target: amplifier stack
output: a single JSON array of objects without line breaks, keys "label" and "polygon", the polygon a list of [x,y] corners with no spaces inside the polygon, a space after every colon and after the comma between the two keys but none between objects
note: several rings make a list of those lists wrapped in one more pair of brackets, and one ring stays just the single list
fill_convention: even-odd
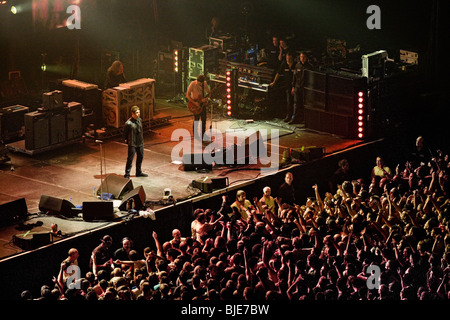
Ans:
[{"label": "amplifier stack", "polygon": [[81,103],[75,102],[64,103],[62,91],[56,90],[49,92],[43,94],[43,102],[42,107],[35,111],[24,114],[25,138],[25,148],[28,150],[35,150],[64,143],[70,141],[78,139],[82,137],[82,107]]}]

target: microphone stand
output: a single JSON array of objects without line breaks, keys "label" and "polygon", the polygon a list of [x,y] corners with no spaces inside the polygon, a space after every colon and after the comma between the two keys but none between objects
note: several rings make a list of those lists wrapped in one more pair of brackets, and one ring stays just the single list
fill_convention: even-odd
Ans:
[{"label": "microphone stand", "polygon": [[102,148],[103,141],[99,140],[95,140],[95,142],[99,144],[100,148],[100,176],[101,180],[100,191],[100,198],[103,202],[103,180],[104,182],[103,175],[103,164],[105,168],[105,176],[106,174],[106,160],[104,156],[103,147]]}]

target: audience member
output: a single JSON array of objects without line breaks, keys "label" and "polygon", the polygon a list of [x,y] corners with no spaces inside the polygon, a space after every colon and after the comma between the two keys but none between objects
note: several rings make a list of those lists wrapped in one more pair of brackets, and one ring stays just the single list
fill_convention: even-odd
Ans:
[{"label": "audience member", "polygon": [[90,260],[90,266],[94,275],[97,275],[99,270],[111,271],[112,268],[113,256],[111,252],[112,236],[106,235],[102,238],[101,242],[92,252]]}]

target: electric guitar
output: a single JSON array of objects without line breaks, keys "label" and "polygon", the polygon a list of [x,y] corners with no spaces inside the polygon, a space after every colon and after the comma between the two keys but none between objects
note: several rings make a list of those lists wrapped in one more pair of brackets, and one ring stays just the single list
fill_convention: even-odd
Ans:
[{"label": "electric guitar", "polygon": [[201,113],[204,107],[206,107],[209,101],[209,98],[207,102],[201,102],[202,99],[199,99],[195,101],[199,104],[196,104],[190,101],[188,103],[188,109],[195,115],[197,115]]},{"label": "electric guitar", "polygon": [[[204,98],[202,97],[198,98],[200,99],[195,100],[198,104],[198,105],[190,101],[188,101],[188,109],[195,115],[197,115],[201,113],[203,109],[204,108],[211,102],[213,102],[214,101],[209,98],[206,102],[202,102],[200,101]],[[211,89],[209,94],[210,96],[217,90],[219,86],[217,86]]]}]

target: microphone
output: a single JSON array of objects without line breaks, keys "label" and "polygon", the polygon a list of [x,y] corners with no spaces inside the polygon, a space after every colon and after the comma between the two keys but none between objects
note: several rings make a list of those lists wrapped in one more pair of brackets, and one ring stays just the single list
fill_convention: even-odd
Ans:
[{"label": "microphone", "polygon": [[95,140],[95,143],[103,143],[103,141],[101,140]]}]

